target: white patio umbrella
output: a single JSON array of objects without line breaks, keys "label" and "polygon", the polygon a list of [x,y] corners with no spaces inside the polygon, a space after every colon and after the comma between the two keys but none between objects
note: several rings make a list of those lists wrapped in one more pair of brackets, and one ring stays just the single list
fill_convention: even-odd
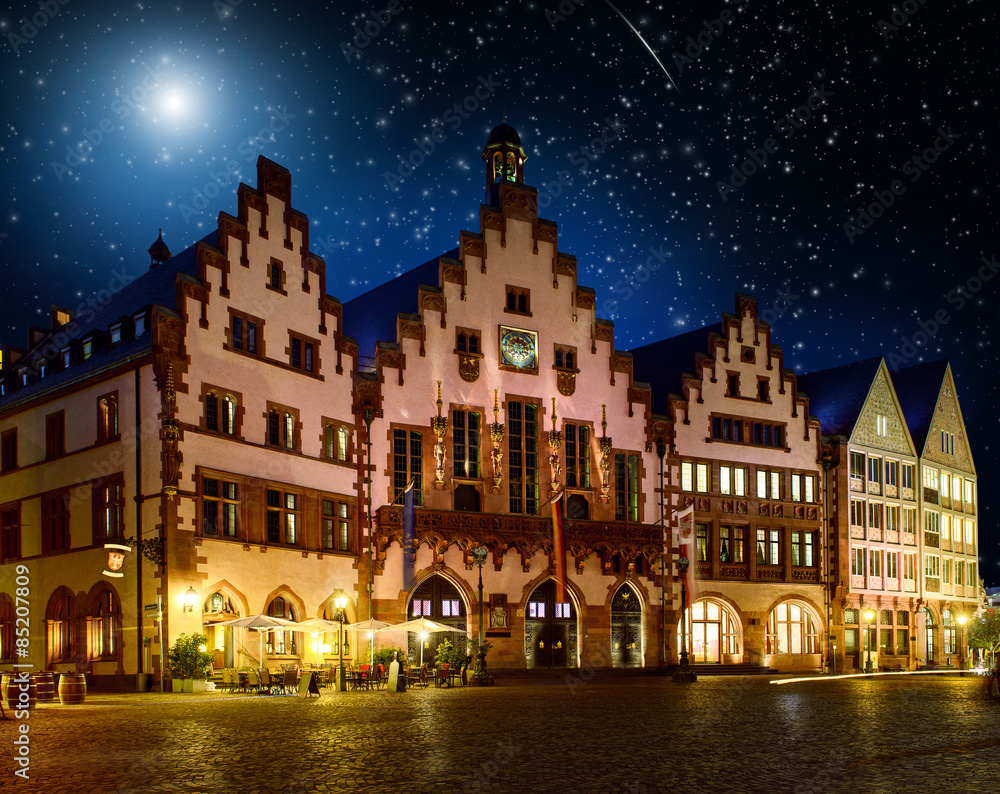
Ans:
[{"label": "white patio umbrella", "polygon": [[230,626],[255,630],[260,633],[260,666],[264,666],[264,656],[263,633],[279,629],[294,629],[298,626],[292,621],[263,614],[251,616],[215,623],[216,626]]},{"label": "white patio umbrella", "polygon": [[374,634],[380,631],[393,629],[395,624],[391,624],[371,618],[361,622],[344,626],[344,631],[365,631],[369,632],[370,646],[370,659],[369,663],[373,665],[374,653]]},{"label": "white patio umbrella", "polygon": [[[453,632],[465,634],[467,633],[465,629],[461,629],[441,624],[423,617],[419,617],[410,620],[403,623],[395,624],[382,631],[411,631],[419,634],[423,634],[443,632]],[[423,664],[423,642],[421,642],[421,667]]]}]

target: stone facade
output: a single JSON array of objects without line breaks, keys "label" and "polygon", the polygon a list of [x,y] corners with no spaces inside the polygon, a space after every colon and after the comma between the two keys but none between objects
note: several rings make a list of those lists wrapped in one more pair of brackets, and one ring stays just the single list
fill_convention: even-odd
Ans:
[{"label": "stone facade", "polygon": [[[844,667],[845,611],[862,602],[909,615],[911,633],[925,603],[941,623],[946,605],[968,600],[971,587],[930,598],[928,577],[908,589],[852,580],[852,548],[908,549],[904,532],[856,535],[850,520],[851,498],[924,510],[927,491],[864,481],[857,492],[849,472],[852,454],[919,463],[884,367],[865,389],[866,407],[848,439],[826,438],[751,296],[736,295],[735,311],[701,333],[696,348],[617,350],[613,323],[596,317],[596,293],[577,281],[577,259],[559,249],[557,224],[538,217],[537,192],[523,182],[525,154],[515,131],[501,124],[484,149],[488,191],[476,231],[460,231],[455,250],[343,305],[327,293],[327,263],[309,250],[309,220],[293,208],[290,172],[261,157],[255,188],[240,185],[236,215],[220,212],[217,230],[174,258],[160,239],[150,250],[151,269],[87,318],[54,309],[51,330],[32,329],[28,350],[6,350],[0,403],[2,580],[30,580],[30,638],[22,646],[35,669],[87,672],[93,686],[128,687],[135,672],[159,673],[164,647],[183,633],[206,633],[218,667],[325,663],[366,657],[369,638],[322,629],[260,635],[216,624],[264,612],[293,619],[340,618],[332,599],[343,590],[346,622],[430,617],[474,638],[482,628],[494,668],[657,667],[678,661],[682,610],[675,512],[693,506],[695,589],[683,631],[694,662],[819,671],[831,662]],[[974,484],[974,474],[949,373],[928,445],[941,430],[955,435],[954,451],[944,458],[927,446],[920,460]],[[389,632],[375,640],[429,661],[441,638]],[[15,604],[0,594],[0,667],[15,662]],[[952,543],[943,551],[968,563],[976,545]],[[412,541],[404,525],[407,487],[414,497]],[[563,517],[564,553],[557,546],[552,505]],[[975,515],[967,499],[946,509]],[[911,546],[920,554],[923,533],[914,530]]]}]

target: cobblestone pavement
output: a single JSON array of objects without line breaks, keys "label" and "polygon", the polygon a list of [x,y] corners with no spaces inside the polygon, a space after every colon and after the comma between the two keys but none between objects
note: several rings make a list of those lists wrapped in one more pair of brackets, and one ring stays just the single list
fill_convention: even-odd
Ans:
[{"label": "cobblestone pavement", "polygon": [[41,705],[30,718],[30,781],[13,777],[16,720],[0,721],[0,790],[81,794],[91,792],[457,792],[461,791],[619,793],[731,791],[807,792],[947,792],[996,791],[1000,757],[1000,702],[984,697],[979,677],[916,676],[807,682],[776,686],[763,677],[715,677],[684,685],[653,677],[501,681],[497,687],[411,690],[406,693],[325,691],[323,697],[162,694],[89,696],[85,705]]}]

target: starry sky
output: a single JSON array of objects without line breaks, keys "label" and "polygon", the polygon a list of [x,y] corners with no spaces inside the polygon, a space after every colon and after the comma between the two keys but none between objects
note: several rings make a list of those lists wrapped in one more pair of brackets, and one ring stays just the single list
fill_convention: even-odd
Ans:
[{"label": "starry sky", "polygon": [[51,303],[75,309],[119,276],[136,277],[149,265],[146,250],[160,229],[174,254],[211,232],[220,209],[235,214],[237,182],[255,183],[255,161],[261,153],[291,170],[294,206],[309,216],[313,249],[327,259],[329,292],[344,301],[455,246],[460,228],[476,229],[486,176],[479,154],[489,132],[504,116],[519,131],[528,156],[524,180],[540,190],[541,215],[560,223],[560,249],[577,256],[580,283],[597,289],[599,313],[616,321],[617,348],[625,349],[699,327],[732,310],[734,291],[755,293],[791,368],[799,373],[883,354],[892,368],[943,358],[952,362],[980,479],[982,574],[990,585],[1000,584],[1000,534],[997,530],[998,366],[995,338],[1000,318],[1000,239],[997,234],[996,5],[989,0],[825,2],[570,0],[535,2],[260,2],[236,0],[112,3],[24,0],[0,9],[0,93],[4,107],[0,149],[0,265],[5,281],[0,314],[0,344],[24,345],[27,324],[46,325]]}]

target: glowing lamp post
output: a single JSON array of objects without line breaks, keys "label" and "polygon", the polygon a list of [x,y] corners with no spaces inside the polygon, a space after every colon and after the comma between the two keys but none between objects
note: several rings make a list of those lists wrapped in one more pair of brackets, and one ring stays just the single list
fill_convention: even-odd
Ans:
[{"label": "glowing lamp post", "polygon": [[967,619],[965,615],[960,615],[958,618],[958,622],[960,627],[959,636],[959,643],[958,648],[960,655],[960,670],[965,670],[965,665],[967,650],[963,641],[963,632]]},{"label": "glowing lamp post", "polygon": [[198,595],[193,587],[189,586],[183,597],[183,612],[188,613],[193,612],[196,601],[197,601]]},{"label": "glowing lamp post", "polygon": [[338,610],[339,634],[338,648],[339,656],[339,662],[337,674],[336,690],[340,692],[346,691],[346,682],[344,673],[343,654],[343,624],[344,610],[349,600],[342,590],[338,589],[335,594],[334,598],[334,602]]},{"label": "glowing lamp post", "polygon": [[864,617],[866,624],[866,635],[865,639],[867,655],[866,654],[865,674],[871,674],[873,670],[871,658],[871,646],[872,642],[871,631],[871,624],[874,618],[875,614],[873,610],[869,609],[864,612]]},{"label": "glowing lamp post", "polygon": [[673,681],[684,682],[693,682],[697,680],[696,674],[691,670],[688,659],[686,626],[687,622],[686,609],[686,574],[691,561],[685,556],[681,556],[678,561],[678,568],[681,580],[682,607],[681,612],[681,650],[679,667],[673,677]]},{"label": "glowing lamp post", "polygon": [[485,659],[486,653],[483,647],[484,640],[483,609],[483,592],[482,569],[488,554],[488,549],[485,547],[478,547],[472,550],[472,554],[479,570],[478,592],[479,598],[479,630],[478,634],[479,646],[476,663],[476,675],[486,673],[486,663]]}]

